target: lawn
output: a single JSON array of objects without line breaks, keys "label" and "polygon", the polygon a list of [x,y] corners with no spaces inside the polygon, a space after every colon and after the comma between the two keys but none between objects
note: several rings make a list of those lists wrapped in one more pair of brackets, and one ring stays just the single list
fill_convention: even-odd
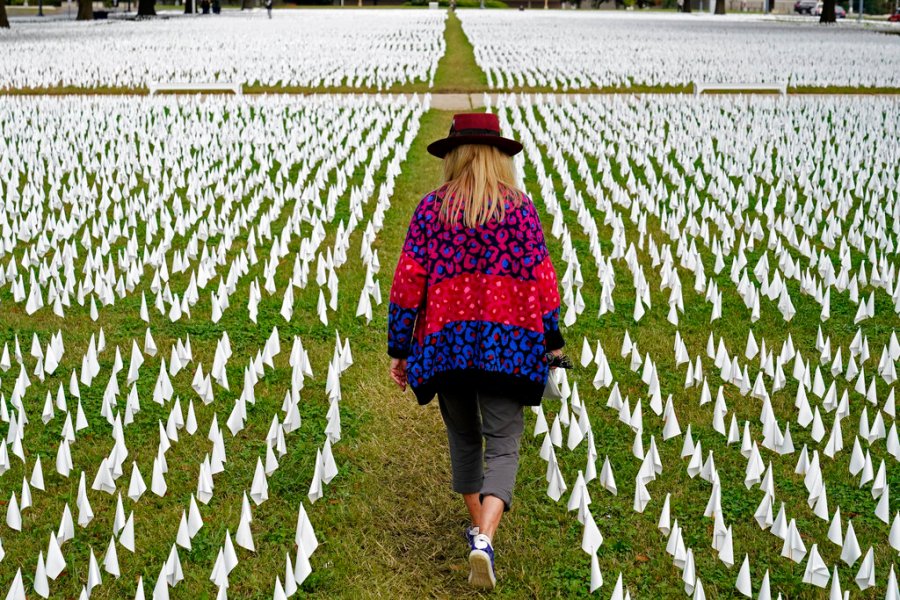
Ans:
[{"label": "lawn", "polygon": [[[40,455],[47,491],[35,489],[20,532],[0,524],[0,589],[7,589],[20,568],[30,598],[37,562],[68,505],[78,521],[79,477],[84,470],[93,519],[62,547],[68,567],[50,587],[53,597],[79,597],[94,553],[103,579],[91,598],[133,598],[140,576],[148,598],[177,537],[180,519],[198,488],[199,465],[214,447],[207,435],[215,418],[224,435],[227,460],[190,548],[177,548],[184,579],[169,591],[173,597],[215,598],[218,590],[210,578],[227,535],[235,537],[258,460],[264,460],[273,417],[283,422],[285,395],[292,389],[291,347],[299,337],[312,365],[298,396],[301,427],[284,435],[285,452],[268,481],[269,500],[252,505],[254,552],[238,546],[227,592],[232,598],[268,598],[296,555],[295,529],[302,502],[320,543],[299,594],[322,597],[479,597],[467,584],[464,505],[451,490],[445,433],[436,404],[420,407],[387,378],[386,298],[410,216],[420,198],[440,183],[441,163],[424,149],[446,133],[453,113],[433,109],[413,114],[400,102],[313,94],[308,97],[133,99],[140,111],[117,108],[118,98],[1,98],[0,138],[10,156],[41,155],[40,161],[0,162],[4,234],[0,330],[13,358],[0,380],[2,414],[15,415],[12,398],[26,372],[24,464],[8,435],[9,470],[0,477],[0,499],[8,509]],[[605,582],[598,595],[609,598],[619,572],[632,596],[684,598],[684,583],[657,526],[666,495],[708,598],[736,597],[735,580],[746,553],[750,559],[754,598],[768,569],[772,596],[821,598],[825,592],[802,582],[805,564],[781,557],[782,541],[753,521],[764,492],[744,485],[747,459],[712,426],[718,388],[726,401],[725,425],[746,423],[774,477],[775,514],[783,501],[809,552],[813,543],[853,597],[882,598],[894,555],[870,489],[847,471],[863,408],[893,424],[883,404],[896,386],[875,373],[879,358],[899,322],[889,291],[857,279],[862,300],[875,291],[875,316],[854,325],[858,305],[849,292],[832,290],[829,320],[820,322],[821,306],[792,278],[786,285],[797,313],[786,323],[775,301],[763,298],[756,323],[729,272],[741,247],[751,286],[762,287],[754,268],[768,254],[770,276],[780,268],[769,235],[814,278],[822,279],[798,244],[788,243],[780,216],[802,214],[814,223],[792,229],[841,269],[840,242],[832,249],[820,239],[826,219],[840,220],[842,236],[863,230],[864,252],[855,238],[846,259],[854,277],[874,266],[897,286],[896,130],[893,98],[789,100],[614,95],[569,101],[505,98],[496,110],[519,138],[533,140],[518,163],[541,219],[563,288],[574,279],[584,305],[564,332],[576,369],[567,375],[590,419],[599,469],[608,456],[619,491],[614,497],[595,480],[589,483],[590,510],[605,540],[597,554]],[[546,423],[561,430],[563,445],[554,449],[567,489],[558,502],[550,500],[536,414],[528,410],[516,498],[496,537],[499,597],[588,597],[591,559],[581,548],[583,527],[565,504],[588,459],[586,440],[570,451],[560,401],[544,402]],[[832,460],[823,454],[835,415],[810,391],[809,402],[820,409],[826,432],[820,443],[796,423],[794,361],[785,363],[786,386],[775,393],[771,376],[763,376],[781,432],[788,422],[796,451],[783,456],[762,447],[761,401],[723,380],[706,348],[711,333],[755,380],[760,362],[744,355],[749,333],[777,355],[788,338],[812,369],[849,396],[849,414],[842,423],[844,449]],[[123,364],[114,413],[125,414],[132,343],[144,350],[148,326],[159,352],[146,356],[134,389],[142,409],[124,429],[129,454],[117,483],[126,516],[134,510],[136,554],[117,544],[120,579],[103,570],[113,530],[117,497],[90,487],[116,440],[101,409],[119,347]],[[847,567],[827,537],[829,522],[814,516],[797,462],[804,445],[820,454],[830,516],[840,505],[844,530],[851,518],[863,553],[874,547],[877,586],[860,592],[854,581],[862,559]],[[657,447],[663,471],[645,485],[652,497],[642,514],[632,508],[641,460],[634,454],[635,429],[607,405],[613,385],[594,387],[595,365],[580,366],[583,340],[603,349],[621,396],[643,409],[642,448]],[[77,403],[69,379],[102,329],[106,345],[93,384],[77,386],[88,427],[76,435],[69,478],[55,472],[64,412],[42,423],[46,398],[63,388],[74,423]],[[325,387],[337,337],[348,340],[354,361],[340,376],[341,439],[332,445],[338,473],[314,504],[307,496],[326,433],[331,395]],[[477,92],[487,86],[456,15],[450,14],[433,92]],[[734,565],[728,568],[711,547],[715,522],[704,514],[713,484],[690,474],[681,448],[689,425],[693,441],[715,458],[724,524],[733,527]],[[126,494],[134,460],[149,488],[153,462],[177,398],[185,415],[192,400],[198,431],[178,430],[166,455],[165,496],[148,491],[135,503]],[[113,287],[114,305],[76,302],[86,262],[97,253],[103,273],[128,274],[129,261],[142,260],[134,290]],[[207,375],[226,331],[234,354],[226,363],[229,390],[213,383],[214,401],[206,405],[191,386],[198,365]],[[233,437],[227,423],[275,328],[282,349],[256,381],[243,429]],[[641,372],[647,360],[655,366],[663,403],[671,396],[682,434],[665,441]],[[871,356],[862,366],[867,384],[874,381],[877,405],[868,404],[845,373],[858,329],[867,337]],[[161,364],[189,337],[193,359],[172,379],[173,397],[160,405],[153,400]],[[202,263],[216,268],[188,315],[173,322],[154,305],[187,295]],[[711,321],[712,307],[682,257],[695,242],[708,280],[722,292],[722,317]],[[319,264],[340,251],[338,306],[319,321],[319,294],[330,300],[329,284],[317,282]],[[669,251],[684,292],[678,326],[667,320],[671,289],[662,289],[661,260]],[[384,303],[374,306],[372,322],[355,314],[372,258],[363,248],[377,251],[376,281]],[[36,334],[43,351],[59,331],[66,350],[58,367],[41,381],[31,342]],[[701,404],[701,384],[685,387],[686,365],[675,359],[676,334],[693,362],[700,358],[713,402]],[[212,322],[212,300],[233,266],[252,254],[219,321]],[[896,491],[899,472],[882,439],[860,444]],[[42,285],[46,305],[30,316],[9,282],[32,289],[31,273]],[[48,289],[53,273],[72,285],[64,319],[54,315]],[[305,286],[295,286],[292,318],[279,314],[299,256],[309,269]],[[843,372],[833,377],[817,346],[818,328],[843,355]],[[604,291],[599,266],[612,265],[615,310],[598,316]],[[636,277],[631,268],[645,275],[651,306],[635,321]],[[779,170],[784,155],[828,164],[826,170]],[[87,148],[96,135],[116,166],[101,165]],[[68,131],[62,140],[29,146],[36,122],[42,135]],[[639,369],[620,353],[626,334],[638,346]],[[51,241],[76,249],[71,276]],[[715,273],[715,247],[732,230],[721,272]],[[744,210],[731,203],[752,180],[755,187]],[[376,146],[390,134],[394,141],[375,168]],[[248,307],[255,285],[262,290],[255,323]],[[745,246],[757,217],[765,239]],[[783,141],[792,130],[813,151]],[[756,207],[774,193],[771,217]],[[798,192],[799,204],[788,214],[788,190]],[[412,129],[409,151],[392,161]],[[140,320],[143,292],[151,322]],[[62,216],[76,228],[64,240]],[[709,225],[706,237],[687,217]],[[684,245],[671,227],[690,232]],[[8,223],[22,229],[17,238],[7,234]],[[602,262],[590,241],[594,226]],[[879,231],[887,241],[868,248]],[[620,242],[632,257],[614,255]],[[847,197],[847,211],[830,203]],[[809,117],[828,114],[819,127]],[[17,338],[25,366],[14,355]]]}]

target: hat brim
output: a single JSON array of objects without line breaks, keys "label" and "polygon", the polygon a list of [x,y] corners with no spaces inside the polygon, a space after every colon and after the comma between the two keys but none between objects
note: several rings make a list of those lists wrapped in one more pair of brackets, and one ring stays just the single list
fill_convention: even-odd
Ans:
[{"label": "hat brim", "polygon": [[459,146],[467,144],[474,144],[494,146],[509,156],[513,156],[519,153],[523,148],[522,144],[515,140],[499,136],[487,135],[458,135],[441,139],[432,143],[427,147],[427,151],[434,156],[443,159],[450,150]]}]

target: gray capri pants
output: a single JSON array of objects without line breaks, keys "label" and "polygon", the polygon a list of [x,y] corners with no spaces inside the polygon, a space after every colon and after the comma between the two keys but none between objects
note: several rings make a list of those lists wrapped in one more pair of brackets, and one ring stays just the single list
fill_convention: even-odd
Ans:
[{"label": "gray capri pants", "polygon": [[454,390],[439,391],[438,396],[440,410],[447,429],[452,471],[452,487],[454,491],[463,494],[480,493],[480,498],[490,495],[503,500],[507,512],[510,507],[518,466],[520,439],[524,427],[523,406],[518,400],[506,396],[481,390]]}]

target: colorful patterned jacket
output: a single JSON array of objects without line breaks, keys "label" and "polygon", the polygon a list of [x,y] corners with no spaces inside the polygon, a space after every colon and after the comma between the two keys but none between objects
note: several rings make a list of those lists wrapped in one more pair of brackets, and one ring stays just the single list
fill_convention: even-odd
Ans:
[{"label": "colorful patterned jacket", "polygon": [[546,353],[565,346],[559,328],[560,301],[556,274],[546,247],[539,217],[531,200],[525,197],[517,209],[507,200],[505,220],[474,228],[446,225],[439,219],[440,199],[435,190],[424,197],[413,214],[391,288],[388,327],[388,354],[395,358],[407,358],[407,379],[420,404],[427,404],[441,388],[464,386],[496,391],[518,398],[524,405],[539,405],[548,373]]}]

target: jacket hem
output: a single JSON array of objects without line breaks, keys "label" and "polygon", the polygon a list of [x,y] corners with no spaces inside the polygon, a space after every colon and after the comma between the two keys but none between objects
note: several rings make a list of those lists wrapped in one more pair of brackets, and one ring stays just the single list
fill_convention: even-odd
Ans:
[{"label": "jacket hem", "polygon": [[559,330],[545,330],[544,335],[545,347],[548,352],[560,349],[565,346],[565,342]]},{"label": "jacket hem", "polygon": [[509,397],[519,401],[524,406],[536,406],[541,404],[545,384],[540,383],[523,377],[474,369],[456,369],[436,374],[423,384],[412,388],[420,405],[426,405],[431,402],[436,394],[441,390],[466,389],[476,388]]},{"label": "jacket hem", "polygon": [[409,354],[409,350],[406,350],[398,348],[394,348],[389,346],[387,352],[387,353],[391,358],[402,359],[408,358]]}]

